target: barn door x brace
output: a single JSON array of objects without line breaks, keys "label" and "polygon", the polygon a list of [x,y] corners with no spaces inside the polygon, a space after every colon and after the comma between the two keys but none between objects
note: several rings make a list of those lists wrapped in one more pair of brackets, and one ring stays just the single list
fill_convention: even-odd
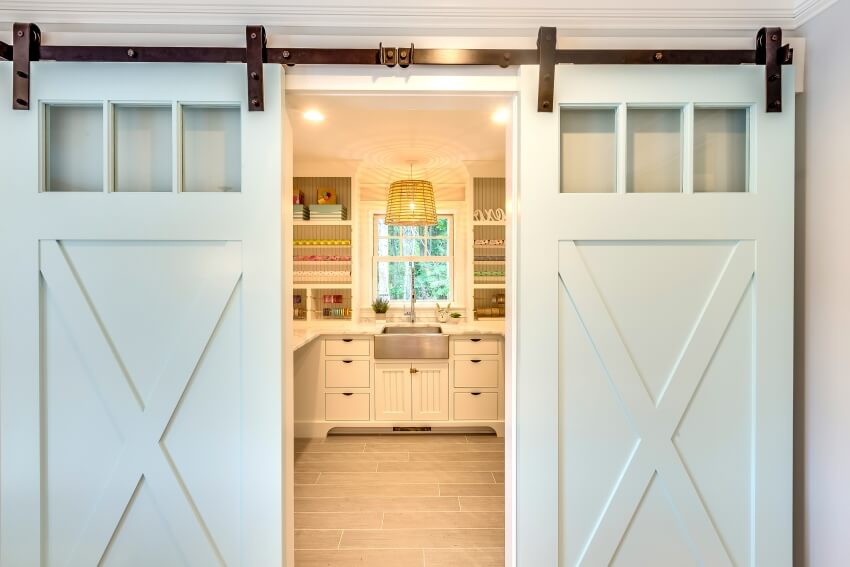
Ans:
[{"label": "barn door x brace", "polygon": [[781,90],[782,66],[792,63],[793,50],[787,45],[782,45],[782,28],[763,28],[756,34],[754,50],[628,50],[556,49],[557,29],[552,27],[540,27],[536,49],[470,49],[395,47],[380,46],[376,49],[302,48],[268,48],[263,26],[246,26],[246,48],[213,47],[71,46],[41,45],[41,33],[37,25],[30,23],[16,23],[13,27],[13,45],[0,42],[0,59],[13,60],[13,109],[30,109],[30,66],[32,61],[116,62],[245,63],[247,70],[248,110],[261,112],[264,108],[263,85],[263,63],[277,63],[287,65],[376,65],[405,68],[411,65],[465,65],[506,67],[520,65],[539,65],[538,112],[553,112],[555,66],[559,64],[729,65],[755,64],[765,67],[766,112],[782,112]]}]

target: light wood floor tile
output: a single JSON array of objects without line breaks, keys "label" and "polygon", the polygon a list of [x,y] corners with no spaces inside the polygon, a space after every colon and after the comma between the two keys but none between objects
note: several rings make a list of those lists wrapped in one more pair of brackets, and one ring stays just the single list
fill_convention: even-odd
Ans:
[{"label": "light wood floor tile", "polygon": [[464,452],[413,452],[409,453],[410,456],[409,461],[440,461],[445,462],[452,461],[493,461],[504,462],[504,452],[466,451]]},{"label": "light wood floor tile", "polygon": [[495,437],[468,435],[387,435],[332,436],[324,439],[300,439],[296,441],[296,486],[295,491],[296,567],[392,567],[459,566],[504,567],[504,440]]},{"label": "light wood floor tile", "polygon": [[462,511],[504,511],[504,497],[475,497],[463,496],[459,498]]},{"label": "light wood floor tile", "polygon": [[[504,496],[504,485],[500,484],[438,484],[439,488],[440,496]],[[314,486],[308,486],[306,487],[297,487],[296,491],[296,495],[298,494],[297,490],[304,488],[314,488]]]},{"label": "light wood floor tile", "polygon": [[[362,497],[375,496],[440,496],[440,485],[435,484],[378,484],[362,485],[358,484],[336,485],[327,484],[299,485],[295,487],[295,497],[335,497],[358,496]],[[447,496],[456,496],[459,494],[443,494]],[[491,484],[490,487],[496,487],[501,485]],[[466,485],[445,485],[449,486],[468,486]],[[500,486],[499,495],[503,492]],[[469,494],[473,495],[486,495],[484,494]]]},{"label": "light wood floor tile", "polygon": [[434,461],[413,461],[409,462],[381,462],[378,467],[377,472],[405,472],[428,471],[485,471],[489,472],[502,469],[504,465],[499,461],[458,461],[454,462]]},{"label": "light wood floor tile", "polygon": [[355,472],[377,472],[378,466],[378,462],[359,462],[337,461],[329,462],[295,462],[295,472]]},{"label": "light wood floor tile", "polygon": [[505,564],[505,549],[490,549],[488,550],[425,550],[425,567],[503,567]]},{"label": "light wood floor tile", "polygon": [[311,441],[307,443],[295,443],[295,449],[297,453],[316,452],[354,453],[362,453],[367,443],[327,443]]},{"label": "light wood floor tile", "polygon": [[378,511],[354,513],[348,512],[325,512],[321,513],[299,512],[295,512],[295,529],[378,529],[382,527],[382,521],[383,513]]},{"label": "light wood floor tile", "polygon": [[330,472],[322,473],[316,484],[357,484],[362,485],[383,484],[419,484],[436,482],[441,483],[464,483],[471,484],[475,483],[482,484],[494,482],[493,473],[487,472],[426,471],[428,472],[384,472],[342,473]]},{"label": "light wood floor tile", "polygon": [[342,530],[295,530],[295,545],[296,549],[337,549],[339,545]]},{"label": "light wood floor tile", "polygon": [[[368,454],[360,452],[356,453],[314,452],[316,453],[296,453],[295,458],[295,463],[341,461],[350,462],[371,462],[394,461],[410,461],[410,453],[406,452],[398,453],[370,453]],[[491,453],[481,453],[480,454],[488,455]]]},{"label": "light wood floor tile", "polygon": [[306,472],[299,472],[295,474],[294,480],[296,485],[307,484],[315,484],[319,477],[320,473],[316,472],[304,473]]},{"label": "light wood floor tile", "polygon": [[424,567],[424,555],[422,550],[375,550],[368,550],[296,551],[295,558],[296,567]]},{"label": "light wood floor tile", "polygon": [[295,507],[296,512],[355,512],[378,511],[460,511],[458,497],[335,497],[325,498],[296,498]]},{"label": "light wood floor tile", "polygon": [[495,528],[500,529],[504,528],[504,515],[490,512],[384,512],[382,529],[445,528]]},{"label": "light wood floor tile", "polygon": [[416,548],[420,549],[431,548],[457,548],[466,549],[499,547],[504,545],[504,530],[500,529],[405,529],[401,530],[360,530],[344,531],[339,549],[364,548],[370,549],[405,548]]}]

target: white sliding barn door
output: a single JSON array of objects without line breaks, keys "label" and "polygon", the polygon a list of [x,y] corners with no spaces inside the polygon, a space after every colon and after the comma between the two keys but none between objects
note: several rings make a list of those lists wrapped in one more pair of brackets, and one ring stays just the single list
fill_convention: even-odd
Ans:
[{"label": "white sliding barn door", "polygon": [[244,65],[200,65],[34,63],[30,111],[11,111],[11,63],[0,64],[0,176],[0,258],[0,562],[4,567],[185,566],[274,566],[282,563],[282,437],[281,433],[282,309],[281,237],[282,73],[278,65],[265,66],[265,112],[247,113]]},{"label": "white sliding barn door", "polygon": [[555,113],[537,113],[537,67],[521,69],[520,142],[517,423],[517,564],[576,566],[790,566],[792,533],[792,348],[794,91],[791,69],[785,70],[782,113],[765,113],[763,67],[559,66],[556,70]]}]

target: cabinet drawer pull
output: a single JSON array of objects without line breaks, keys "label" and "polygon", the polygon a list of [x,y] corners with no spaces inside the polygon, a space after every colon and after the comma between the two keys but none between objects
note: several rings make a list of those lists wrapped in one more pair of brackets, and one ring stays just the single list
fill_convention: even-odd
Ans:
[{"label": "cabinet drawer pull", "polygon": [[353,363],[353,360],[343,360],[341,361],[345,364],[349,364]]},{"label": "cabinet drawer pull", "polygon": [[470,338],[472,339],[468,339],[472,342],[479,342],[483,339],[479,338]]},{"label": "cabinet drawer pull", "polygon": [[481,394],[481,392],[471,392],[471,395],[476,396],[482,395]]},{"label": "cabinet drawer pull", "polygon": [[352,396],[353,394],[353,392],[344,392],[343,395],[346,396]]},{"label": "cabinet drawer pull", "polygon": [[482,360],[478,359],[472,359],[474,360],[470,360],[470,362],[477,364],[482,362]]},{"label": "cabinet drawer pull", "polygon": [[348,343],[352,342],[354,340],[351,338],[343,338],[342,341]]}]

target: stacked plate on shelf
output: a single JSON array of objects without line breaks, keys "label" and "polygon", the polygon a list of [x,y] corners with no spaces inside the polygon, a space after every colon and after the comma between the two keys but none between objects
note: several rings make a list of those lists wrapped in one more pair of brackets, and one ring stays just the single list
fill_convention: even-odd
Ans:
[{"label": "stacked plate on shelf", "polygon": [[310,214],[310,210],[308,206],[299,204],[295,204],[297,205],[293,205],[293,220],[309,220],[311,215]]},{"label": "stacked plate on shelf", "polygon": [[347,220],[347,209],[344,205],[338,204],[333,205],[313,205],[309,213],[309,218],[313,220]]}]

